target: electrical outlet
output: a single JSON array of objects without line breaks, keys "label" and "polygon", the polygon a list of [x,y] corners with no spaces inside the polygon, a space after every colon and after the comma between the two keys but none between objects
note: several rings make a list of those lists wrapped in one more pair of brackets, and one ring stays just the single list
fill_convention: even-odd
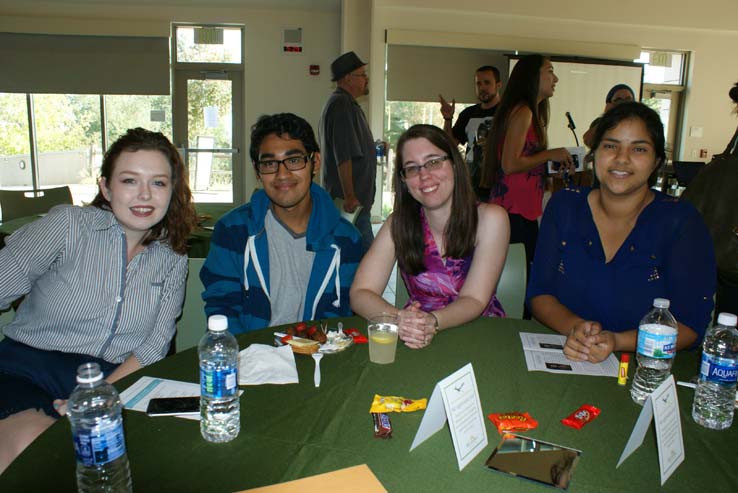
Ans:
[{"label": "electrical outlet", "polygon": [[698,158],[698,152],[700,152],[696,149],[693,149],[691,152],[691,157],[695,159]]}]

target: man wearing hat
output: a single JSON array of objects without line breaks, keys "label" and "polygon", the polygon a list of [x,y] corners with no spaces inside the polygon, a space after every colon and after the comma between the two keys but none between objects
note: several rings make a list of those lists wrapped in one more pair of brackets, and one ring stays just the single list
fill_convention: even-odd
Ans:
[{"label": "man wearing hat", "polygon": [[366,64],[352,51],[339,56],[331,65],[332,79],[338,85],[323,108],[320,125],[321,145],[323,152],[323,185],[333,198],[343,198],[344,210],[350,213],[355,211],[358,206],[363,206],[354,223],[362,237],[362,247],[366,252],[374,239],[371,227],[371,209],[375,196],[376,157],[373,137],[364,112],[356,101],[359,96],[368,94],[368,80]]}]

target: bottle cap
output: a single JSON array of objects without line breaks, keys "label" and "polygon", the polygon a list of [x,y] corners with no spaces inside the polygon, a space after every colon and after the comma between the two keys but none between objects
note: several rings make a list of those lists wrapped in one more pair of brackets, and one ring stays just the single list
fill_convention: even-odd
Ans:
[{"label": "bottle cap", "polygon": [[732,326],[736,326],[738,321],[738,317],[734,314],[724,312],[719,314],[717,321],[719,325]]},{"label": "bottle cap", "polygon": [[208,328],[210,331],[219,332],[227,330],[228,326],[228,321],[226,316],[222,315],[213,315],[208,318]]},{"label": "bottle cap", "polygon": [[620,362],[623,363],[628,363],[629,361],[629,355],[628,353],[625,353],[621,354]]},{"label": "bottle cap", "polygon": [[659,308],[668,309],[670,305],[670,300],[663,298],[655,298],[653,302],[653,306],[657,308]]},{"label": "bottle cap", "polygon": [[77,374],[76,381],[81,384],[93,383],[102,379],[103,377],[102,372],[98,363],[86,363],[79,366],[77,370]]}]

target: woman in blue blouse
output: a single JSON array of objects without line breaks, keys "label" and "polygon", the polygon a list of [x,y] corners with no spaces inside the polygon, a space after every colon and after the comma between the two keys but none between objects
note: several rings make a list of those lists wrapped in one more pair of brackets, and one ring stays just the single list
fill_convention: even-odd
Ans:
[{"label": "woman in blue blouse", "polygon": [[698,212],[690,205],[651,189],[658,169],[666,158],[663,126],[657,113],[641,103],[624,103],[607,112],[598,126],[593,142],[594,168],[601,187],[595,189],[581,188],[564,190],[553,196],[544,214],[527,294],[528,303],[535,318],[554,330],[568,336],[564,352],[570,360],[600,362],[614,351],[635,351],[639,320],[647,313],[656,297],[671,299],[670,309],[679,323],[677,349],[693,346],[699,342],[709,321],[715,289],[715,260],[710,236]]}]

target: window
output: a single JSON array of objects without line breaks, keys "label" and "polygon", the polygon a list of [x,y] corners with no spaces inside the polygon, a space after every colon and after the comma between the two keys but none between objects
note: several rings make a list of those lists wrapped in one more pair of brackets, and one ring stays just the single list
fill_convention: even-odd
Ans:
[{"label": "window", "polygon": [[[38,188],[45,188],[68,185],[72,192],[74,203],[80,205],[90,202],[98,192],[97,181],[106,146],[103,141],[103,129],[105,127],[108,146],[129,128],[141,127],[162,132],[171,139],[171,96],[117,95],[113,96],[66,94],[18,94],[0,93],[0,187],[10,189],[30,189],[34,187],[33,175],[36,174]],[[32,100],[33,120],[35,127],[35,148],[39,160],[32,167],[31,148],[28,126],[28,99]]]},{"label": "window", "polygon": [[[444,121],[440,111],[440,106],[437,102],[401,101],[386,101],[385,116],[386,127],[384,133],[384,139],[387,143],[387,158],[382,168],[382,216],[384,220],[391,213],[394,200],[392,189],[392,179],[394,175],[395,148],[400,135],[411,126],[415,124],[430,124],[443,128]],[[454,118],[454,122],[462,110],[473,105],[456,103]],[[460,146],[460,150],[464,156],[463,146]]]},{"label": "window", "polygon": [[681,129],[682,110],[686,83],[686,71],[688,60],[688,53],[669,51],[647,50],[640,53],[640,58],[634,61],[644,63],[644,80],[642,96],[642,102],[658,112],[664,125],[667,150],[667,159],[670,160],[679,155],[679,136]]}]

